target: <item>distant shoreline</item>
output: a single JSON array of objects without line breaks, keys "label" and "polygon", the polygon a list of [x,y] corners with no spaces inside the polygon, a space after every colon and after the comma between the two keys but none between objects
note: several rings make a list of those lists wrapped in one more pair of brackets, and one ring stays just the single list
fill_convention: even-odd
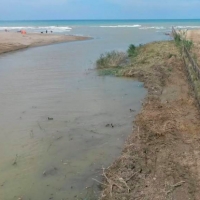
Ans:
[{"label": "distant shoreline", "polygon": [[93,38],[81,36],[65,35],[48,34],[32,33],[28,33],[25,35],[20,34],[22,33],[10,32],[0,32],[0,54],[6,53],[23,49],[33,47],[39,46],[43,46],[53,44],[68,42],[75,41],[79,41],[91,39]]}]

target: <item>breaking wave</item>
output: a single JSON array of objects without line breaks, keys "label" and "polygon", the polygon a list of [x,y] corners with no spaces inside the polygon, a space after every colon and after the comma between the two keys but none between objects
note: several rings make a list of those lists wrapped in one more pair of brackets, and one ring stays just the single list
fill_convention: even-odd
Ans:
[{"label": "breaking wave", "polygon": [[32,32],[39,32],[44,31],[48,30],[46,31],[61,32],[66,32],[71,31],[72,28],[67,26],[61,26],[63,27],[55,26],[40,26],[36,27],[32,26],[25,26],[23,27],[0,27],[0,29],[1,31],[6,29],[9,30],[15,31],[19,31],[23,29],[28,31],[29,29]]},{"label": "breaking wave", "polygon": [[178,29],[197,29],[198,28],[199,30],[200,26],[176,26],[173,28]]},{"label": "breaking wave", "polygon": [[103,28],[132,28],[141,27],[141,25],[104,25],[99,27]]},{"label": "breaking wave", "polygon": [[150,29],[154,29],[158,30],[162,29],[166,29],[166,27],[160,26],[155,26],[157,27],[151,26],[153,27],[142,27],[138,29],[142,29],[146,30]]}]

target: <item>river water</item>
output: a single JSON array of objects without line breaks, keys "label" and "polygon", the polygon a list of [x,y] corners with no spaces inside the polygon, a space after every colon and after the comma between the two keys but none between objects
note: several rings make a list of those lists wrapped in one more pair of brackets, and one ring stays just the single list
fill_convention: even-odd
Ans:
[{"label": "river water", "polygon": [[[0,55],[0,125],[1,129],[0,136],[0,199],[5,200],[21,199],[26,200],[47,200],[86,199],[98,193],[98,184],[94,179],[101,180],[102,167],[108,167],[120,154],[125,140],[132,131],[134,117],[141,108],[141,103],[146,94],[143,84],[132,79],[98,76],[97,72],[93,70],[95,61],[101,53],[115,49],[125,51],[130,43],[138,44],[163,39],[169,39],[162,33],[154,30],[126,29],[122,28],[116,29],[102,29],[81,27],[77,26],[72,30],[71,34],[91,35],[94,39],[90,40],[59,44],[33,48],[11,53]],[[114,128],[105,126],[112,123]],[[130,113],[129,108],[136,111]]]}]

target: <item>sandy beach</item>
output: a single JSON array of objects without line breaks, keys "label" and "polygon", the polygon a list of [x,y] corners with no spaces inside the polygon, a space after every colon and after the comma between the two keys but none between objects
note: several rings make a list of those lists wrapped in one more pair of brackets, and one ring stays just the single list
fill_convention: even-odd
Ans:
[{"label": "sandy beach", "polygon": [[193,57],[199,66],[200,64],[200,58],[199,60],[200,54],[200,30],[196,29],[198,30],[188,30],[187,33],[187,39],[192,41],[193,45],[191,50],[194,57]]},{"label": "sandy beach", "polygon": [[22,33],[4,32],[0,32],[0,54],[25,48],[30,47],[47,45],[49,44],[66,42],[84,40],[89,39],[88,37],[63,35],[47,34],[28,33],[25,35],[20,34]]},{"label": "sandy beach", "polygon": [[188,30],[187,33],[187,37],[190,41],[191,40],[196,43],[200,42],[200,36],[199,38],[200,34],[200,30]]}]

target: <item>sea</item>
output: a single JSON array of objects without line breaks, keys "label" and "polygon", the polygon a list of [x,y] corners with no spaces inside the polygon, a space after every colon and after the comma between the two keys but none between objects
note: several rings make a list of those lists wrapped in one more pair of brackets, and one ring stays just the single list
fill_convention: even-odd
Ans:
[{"label": "sea", "polygon": [[[162,31],[170,31],[172,26],[178,29],[196,29],[200,28],[200,19],[169,19],[161,20],[155,19],[157,20],[37,20],[25,21],[27,20],[19,21],[0,21],[0,30],[10,29],[11,30],[18,30],[25,29],[32,32],[39,32],[47,30],[52,31],[56,33],[75,33],[75,30],[80,30],[80,28],[84,29],[88,29],[88,33],[90,33],[90,29],[100,28],[104,29],[115,28],[113,29],[119,28],[135,29],[146,30],[153,29],[157,31],[157,32]],[[80,32],[76,34],[81,34]]]},{"label": "sea", "polygon": [[[95,68],[96,61],[102,53],[114,50],[125,52],[130,44],[137,45],[155,41],[171,40],[170,36],[166,34],[171,32],[172,25],[178,29],[196,29],[200,27],[200,20],[54,20],[44,21],[0,21],[0,31],[8,30],[16,32],[24,28],[27,32],[39,33],[47,30],[49,34],[58,34],[90,36],[90,40],[63,43],[25,49],[0,55],[0,128],[0,199],[4,200],[27,199],[36,200],[51,199],[56,200],[99,199],[102,177],[102,169],[111,165],[120,155],[126,140],[133,130],[135,117],[140,111],[147,92],[142,83],[133,79],[99,75]],[[130,113],[130,109],[135,111]]]}]

